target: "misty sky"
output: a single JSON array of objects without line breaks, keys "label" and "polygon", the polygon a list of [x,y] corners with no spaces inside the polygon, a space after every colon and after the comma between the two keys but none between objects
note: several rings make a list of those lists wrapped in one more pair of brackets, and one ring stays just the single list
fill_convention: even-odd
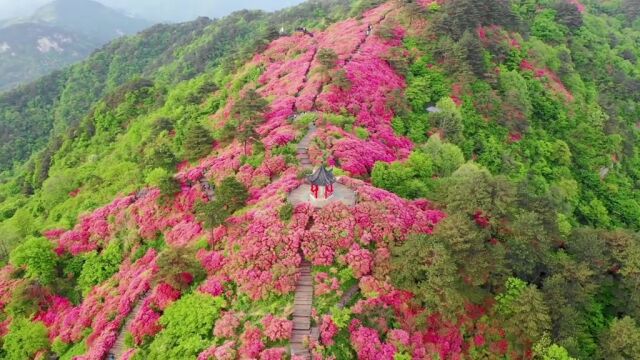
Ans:
[{"label": "misty sky", "polygon": [[[123,10],[129,13],[155,21],[183,21],[192,20],[199,16],[220,17],[239,9],[254,9],[275,10],[300,3],[304,0],[183,0],[96,0],[108,6]],[[0,0],[0,19],[28,16],[38,7],[47,3],[52,0]]]}]

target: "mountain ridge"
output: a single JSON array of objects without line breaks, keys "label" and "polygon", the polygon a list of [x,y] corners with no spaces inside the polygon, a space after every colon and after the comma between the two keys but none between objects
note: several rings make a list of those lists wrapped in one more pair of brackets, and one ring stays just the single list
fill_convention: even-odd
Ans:
[{"label": "mountain ridge", "polygon": [[[640,50],[631,44],[639,35],[626,8],[587,1],[452,1],[308,3],[276,14],[244,11],[218,21],[190,24],[175,40],[167,37],[179,27],[159,26],[134,41],[126,38],[108,46],[118,55],[130,49],[138,61],[125,65],[109,52],[100,52],[83,66],[102,69],[109,77],[75,68],[76,80],[62,85],[86,94],[94,83],[113,83],[94,98],[86,97],[87,106],[50,147],[0,184],[0,238],[11,251],[8,265],[0,271],[2,351],[11,356],[44,356],[51,351],[64,358],[103,359],[117,339],[130,338],[123,359],[289,359],[291,350],[321,358],[376,360],[482,358],[612,359],[639,355],[638,268],[640,209],[636,119],[639,114],[635,96],[610,87],[614,77],[631,89],[640,77],[631,63]],[[338,198],[314,199],[333,190],[314,183],[306,170],[331,167],[339,186],[354,195],[355,202],[342,203]],[[293,205],[287,195],[301,189],[309,194]],[[128,328],[121,328],[136,308]]]},{"label": "mountain ridge", "polygon": [[3,75],[0,79],[0,90],[6,90],[18,85],[35,79],[52,71],[57,70],[83,59],[96,49],[114,38],[128,34],[133,34],[151,25],[150,22],[125,16],[92,0],[56,0],[38,9],[31,17],[3,21],[0,25],[0,70]]}]

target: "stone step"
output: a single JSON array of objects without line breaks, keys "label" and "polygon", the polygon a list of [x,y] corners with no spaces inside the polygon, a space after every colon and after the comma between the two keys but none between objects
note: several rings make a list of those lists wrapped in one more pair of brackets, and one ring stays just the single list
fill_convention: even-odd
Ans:
[{"label": "stone step", "polygon": [[306,316],[300,317],[295,317],[294,315],[293,322],[293,329],[296,330],[309,330],[311,326],[311,320],[310,318]]},{"label": "stone step", "polygon": [[291,341],[292,344],[302,344],[306,342],[310,336],[310,331],[298,330],[294,330],[292,334]]},{"label": "stone step", "polygon": [[311,328],[310,333],[310,339],[314,341],[318,341],[319,337],[319,327],[315,326]]}]

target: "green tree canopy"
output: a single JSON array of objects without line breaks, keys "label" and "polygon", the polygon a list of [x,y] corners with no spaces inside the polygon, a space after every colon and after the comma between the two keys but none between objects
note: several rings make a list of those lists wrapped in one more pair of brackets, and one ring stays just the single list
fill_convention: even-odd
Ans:
[{"label": "green tree canopy", "polygon": [[19,317],[12,320],[10,325],[8,334],[4,338],[3,349],[6,353],[6,360],[28,360],[33,359],[35,354],[39,351],[49,349],[48,331],[44,324],[40,322],[32,322],[24,318]]},{"label": "green tree canopy", "polygon": [[37,280],[43,284],[51,284],[55,278],[57,262],[57,257],[54,251],[54,245],[47,239],[39,237],[29,239],[12,251],[10,259],[11,264],[17,267],[25,266],[26,270],[26,276],[32,279]]}]

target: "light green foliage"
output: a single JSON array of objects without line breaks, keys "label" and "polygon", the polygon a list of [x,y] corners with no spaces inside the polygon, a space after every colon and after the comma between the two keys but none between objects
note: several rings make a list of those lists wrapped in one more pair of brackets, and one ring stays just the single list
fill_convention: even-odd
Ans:
[{"label": "light green foliage", "polygon": [[566,349],[556,344],[552,344],[549,334],[545,334],[535,345],[534,343],[532,350],[534,355],[534,359],[539,360],[576,360],[575,358],[571,357]]},{"label": "light green foliage", "polygon": [[[412,356],[410,354],[406,353],[398,353],[394,354],[394,360],[411,360],[412,358]],[[438,4],[436,3],[432,3],[436,5]]]},{"label": "light green foliage", "polygon": [[566,34],[566,28],[556,23],[555,20],[556,12],[550,9],[546,9],[538,13],[533,23],[532,30],[533,35],[545,41],[556,42],[561,42]]},{"label": "light green foliage", "polygon": [[471,215],[480,209],[491,217],[504,215],[509,210],[509,206],[512,202],[514,198],[514,185],[501,177],[495,177],[487,170],[472,163],[468,163],[463,165],[454,172],[448,180],[445,197],[447,207],[450,211],[463,212]]},{"label": "light green foliage", "polygon": [[497,311],[505,320],[505,328],[517,339],[530,339],[533,341],[537,341],[541,339],[545,333],[551,330],[551,320],[548,307],[544,301],[542,293],[533,285],[528,285],[521,280],[514,278],[509,278],[506,284],[506,288],[505,292],[496,296],[497,306]]},{"label": "light green foliage", "polygon": [[[56,341],[52,346],[52,350],[60,356],[59,360],[72,360],[76,357],[85,354],[87,351],[87,346],[84,340],[71,346],[70,347],[60,341]],[[61,344],[59,349],[56,351],[56,344]],[[63,352],[57,351],[65,348]]]},{"label": "light green foliage", "polygon": [[[375,186],[386,189],[404,197],[411,198],[425,197],[429,190],[429,179],[431,172],[431,164],[429,159],[422,154],[418,153],[413,153],[407,162],[397,162],[391,163],[377,162],[372,171],[371,181]],[[417,164],[417,167],[412,167]]]},{"label": "light green foliage", "polygon": [[169,197],[179,192],[180,190],[180,185],[178,181],[174,178],[173,174],[168,172],[165,168],[156,168],[149,172],[146,178],[146,183],[151,186],[159,188],[161,193],[163,197]]},{"label": "light green foliage", "polygon": [[289,221],[293,215],[294,209],[293,205],[287,202],[286,204],[282,205],[280,209],[279,210],[279,218],[283,221]]},{"label": "light green foliage", "polygon": [[369,138],[369,133],[367,130],[367,129],[361,127],[357,127],[353,129],[357,137],[363,140],[365,140]]},{"label": "light green foliage", "polygon": [[6,354],[6,360],[31,360],[38,351],[48,349],[49,345],[48,338],[48,329],[40,322],[32,322],[21,317],[13,319],[10,325],[8,334],[4,337],[4,341],[2,347]]},{"label": "light green foliage", "polygon": [[164,328],[154,339],[149,348],[148,359],[154,360],[165,359],[187,359],[194,358],[207,347],[212,336],[213,325],[219,316],[220,310],[226,306],[225,301],[221,298],[199,293],[194,293],[184,296],[166,309],[159,321]]},{"label": "light green foliage", "polygon": [[167,169],[173,169],[178,161],[173,151],[171,141],[164,132],[161,136],[157,137],[152,145],[145,148],[144,153],[144,163],[147,168],[157,168],[159,167]]},{"label": "light green foliage", "polygon": [[82,268],[82,270],[77,283],[85,296],[90,291],[92,287],[101,283],[109,278],[117,272],[123,259],[122,255],[121,244],[117,241],[112,241],[103,252],[99,254],[94,251],[86,255],[86,260]]},{"label": "light green foliage", "polygon": [[496,307],[497,311],[506,316],[512,315],[514,311],[511,307],[511,304],[518,299],[527,286],[525,282],[517,278],[509,278],[506,283],[506,291],[496,296],[497,305]]},{"label": "light green foliage", "polygon": [[16,248],[11,254],[10,263],[17,267],[26,266],[26,276],[43,284],[49,284],[54,280],[57,262],[57,257],[53,250],[54,246],[50,241],[44,238],[39,237],[37,238],[31,238]]},{"label": "light green foliage", "polygon": [[415,112],[424,112],[429,105],[435,103],[449,92],[445,83],[444,77],[441,73],[435,72],[424,72],[424,73],[412,79],[409,84],[406,91],[407,100]]},{"label": "light green foliage", "polygon": [[513,71],[501,70],[499,80],[502,93],[505,101],[502,108],[503,115],[501,120],[504,124],[518,132],[522,132],[528,128],[528,120],[531,115],[532,107],[531,103],[529,99],[528,88],[526,80],[516,71]]},{"label": "light green foliage", "polygon": [[464,163],[464,156],[461,150],[456,145],[443,142],[438,135],[432,135],[429,139],[425,146],[420,149],[430,159],[434,173],[439,176],[444,177],[449,176]]},{"label": "light green foliage", "polygon": [[429,121],[433,129],[438,131],[446,140],[458,144],[463,142],[463,126],[462,115],[457,107],[449,97],[440,100],[436,105],[441,111],[429,114]]},{"label": "light green foliage", "polygon": [[335,126],[340,127],[346,130],[350,130],[355,122],[355,118],[351,116],[337,114],[329,113],[324,113],[323,116],[323,120]]},{"label": "light green foliage", "polygon": [[341,309],[337,307],[333,307],[331,310],[331,316],[333,321],[339,329],[345,329],[348,325],[352,314],[350,309],[345,307]]},{"label": "light green foliage", "polygon": [[386,189],[404,197],[411,198],[427,197],[437,182],[432,176],[444,177],[450,175],[464,162],[463,154],[457,146],[449,143],[443,143],[437,134],[429,139],[427,144],[410,154],[409,158],[404,162],[385,163],[381,162],[375,164],[371,177],[373,185]]},{"label": "light green foliage", "polygon": [[304,129],[308,128],[309,124],[313,123],[317,120],[318,116],[318,114],[314,112],[305,112],[307,113],[300,114],[296,117],[295,122],[296,127],[301,128],[299,129]]}]

